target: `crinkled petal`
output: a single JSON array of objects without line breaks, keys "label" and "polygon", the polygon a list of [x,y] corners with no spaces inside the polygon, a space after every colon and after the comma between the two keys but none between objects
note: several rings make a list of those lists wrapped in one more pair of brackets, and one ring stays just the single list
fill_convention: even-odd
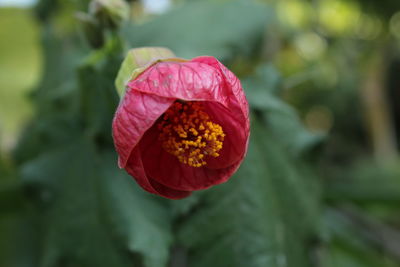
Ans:
[{"label": "crinkled petal", "polygon": [[[239,106],[243,102],[237,103],[236,97],[242,95],[236,91],[241,89],[239,80],[233,75],[235,81],[226,81],[225,72],[220,69],[217,64],[211,65],[195,60],[201,60],[201,58],[196,58],[188,62],[160,62],[147,69],[139,76],[128,84],[129,87],[141,92],[171,98],[176,98],[188,101],[215,101],[220,103],[230,109],[232,104]],[[235,85],[235,92],[232,91],[231,85]]]},{"label": "crinkled petal", "polygon": [[175,100],[175,99],[146,94],[138,92],[137,91],[128,89],[115,114],[112,127],[115,146],[119,157],[118,161],[120,168],[124,168],[133,149],[135,147],[146,130],[150,128],[154,123],[169,107]]},{"label": "crinkled petal", "polygon": [[167,62],[159,62],[146,70],[134,80],[128,84],[129,87],[141,92],[149,94],[154,94],[162,97],[183,99],[189,101],[193,100],[214,101],[220,101],[226,104],[227,96],[230,92],[226,91],[222,92],[220,86],[223,82],[223,77],[211,66],[197,62],[176,62],[171,61]]},{"label": "crinkled petal", "polygon": [[238,78],[221,63],[217,59],[207,56],[201,56],[193,59],[187,62],[175,62],[171,61],[165,62],[160,62],[147,69],[139,76],[128,84],[129,87],[141,92],[149,94],[154,94],[163,97],[172,98],[176,98],[188,101],[210,101],[217,102],[223,105],[234,114],[236,118],[243,126],[243,130],[248,134],[250,129],[249,118],[249,107],[242,87]]},{"label": "crinkled petal", "polygon": [[220,71],[220,72],[224,78],[225,84],[226,82],[226,87],[230,88],[231,93],[229,94],[233,95],[236,101],[231,101],[229,102],[234,103],[237,101],[239,109],[242,111],[237,113],[231,108],[235,108],[238,106],[229,105],[228,109],[232,110],[232,113],[239,115],[241,113],[243,116],[243,120],[245,123],[245,130],[248,134],[250,129],[249,114],[249,109],[248,102],[245,95],[240,82],[238,78],[228,69],[219,61],[213,57],[207,56],[202,56],[190,60],[193,62],[197,62],[211,66]]}]

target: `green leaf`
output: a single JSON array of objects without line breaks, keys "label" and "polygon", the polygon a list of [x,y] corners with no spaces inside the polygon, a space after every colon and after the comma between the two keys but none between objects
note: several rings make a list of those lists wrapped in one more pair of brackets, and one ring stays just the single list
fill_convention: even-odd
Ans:
[{"label": "green leaf", "polygon": [[189,260],[188,266],[194,267],[201,266],[214,266],[223,267],[246,266],[250,267],[281,266],[302,267],[311,265],[307,256],[307,240],[311,237],[316,222],[317,198],[316,190],[311,186],[310,177],[306,176],[302,168],[298,168],[291,158],[286,154],[275,140],[258,121],[253,121],[252,135],[247,158],[235,176],[228,182],[205,192],[203,198],[203,202],[197,205],[194,213],[189,213],[178,229],[180,241],[188,250]]},{"label": "green leaf", "polygon": [[322,136],[318,134],[310,133],[304,126],[300,120],[295,110],[290,106],[279,98],[275,93],[280,89],[281,83],[281,77],[277,70],[272,66],[268,64],[259,67],[254,75],[247,78],[242,81],[243,87],[245,89],[248,100],[251,107],[262,112],[266,124],[277,140],[283,144],[287,150],[296,155],[312,147],[322,140]]},{"label": "green leaf", "polygon": [[38,252],[36,248],[38,243],[37,241],[38,231],[35,231],[34,218],[32,218],[26,208],[28,206],[23,193],[23,189],[21,181],[17,178],[14,169],[2,159],[2,155],[0,153],[0,266],[27,267],[32,267],[36,266]]},{"label": "green leaf", "polygon": [[5,216],[1,213],[0,222],[0,266],[27,267],[38,267],[37,262],[39,254],[38,248],[39,240],[39,233],[35,223],[34,217],[24,213],[18,213],[10,216]]},{"label": "green leaf", "polygon": [[39,209],[43,236],[41,266],[45,267],[60,266],[108,266],[141,266],[158,267],[165,266],[168,257],[169,245],[171,241],[170,228],[170,215],[162,205],[153,197],[138,188],[133,179],[117,168],[115,154],[106,152],[97,155],[92,144],[84,139],[43,154],[34,160],[23,165],[21,174],[27,187],[32,193],[34,202]]},{"label": "green leaf", "polygon": [[269,127],[271,131],[275,136],[293,155],[297,155],[304,151],[306,151],[317,144],[323,139],[322,135],[309,132],[304,126],[300,120],[296,112],[287,104],[276,98],[275,106],[272,106],[264,113],[265,117],[265,122]]},{"label": "green leaf", "polygon": [[341,244],[334,243],[328,247],[327,251],[324,251],[324,257],[321,261],[321,267],[398,267],[398,264],[383,256],[376,256],[376,250],[372,249],[367,250],[362,252],[349,249],[348,247]]},{"label": "green leaf", "polygon": [[109,165],[104,174],[104,189],[111,199],[102,204],[106,206],[109,213],[113,215],[111,219],[116,230],[128,245],[129,249],[134,252],[139,252],[144,255],[144,260],[145,266],[165,266],[167,260],[169,256],[169,246],[172,240],[170,225],[172,217],[161,200],[147,193],[141,188],[139,188],[135,181],[122,170],[116,170],[116,159],[114,153],[109,153],[105,158],[104,164]]},{"label": "green leaf", "polygon": [[322,217],[323,226],[325,231],[326,246],[323,255],[320,266],[325,267],[334,267],[338,266],[345,267],[394,267],[399,265],[395,262],[398,258],[399,232],[391,230],[385,225],[369,217],[364,212],[357,215],[352,212],[357,211],[350,209],[345,212],[331,208],[326,208]]},{"label": "green leaf", "polygon": [[80,66],[78,70],[80,97],[80,114],[83,118],[87,135],[98,138],[100,136],[104,140],[111,142],[110,127],[114,113],[117,107],[119,100],[114,84],[114,80],[118,72],[122,59],[122,48],[120,42],[117,38],[111,38],[102,49],[94,51],[86,58],[85,63]]},{"label": "green leaf", "polygon": [[344,202],[349,201],[366,204],[370,203],[371,204],[391,204],[396,207],[400,202],[400,169],[397,162],[396,162],[382,166],[371,160],[364,160],[352,165],[352,168],[337,167],[329,171],[330,175],[334,174],[333,178],[325,180],[325,198],[332,202]]},{"label": "green leaf", "polygon": [[30,125],[24,132],[19,141],[19,143],[14,152],[15,162],[20,163],[33,159],[43,152],[54,149],[63,144],[73,142],[81,133],[81,129],[79,123],[80,122],[77,117],[72,117],[71,114],[56,113],[54,114],[49,114],[41,116]]},{"label": "green leaf", "polygon": [[19,181],[15,179],[0,179],[0,214],[3,214],[12,213],[20,210],[23,206],[24,201],[22,191],[22,187],[20,181]]},{"label": "green leaf", "polygon": [[242,81],[242,84],[245,89],[248,88],[247,94],[250,102],[256,107],[261,108],[265,107],[265,103],[269,101],[265,97],[269,95],[264,93],[266,91],[269,93],[276,94],[280,91],[282,84],[282,79],[281,75],[277,69],[270,63],[266,63],[258,66],[253,75]]},{"label": "green leaf", "polygon": [[128,25],[122,32],[123,37],[129,41],[131,47],[152,46],[161,46],[169,48],[181,57],[190,58],[201,55],[208,55],[215,56],[222,60],[234,58],[236,54],[251,54],[263,36],[267,22],[271,15],[265,5],[255,4],[249,1],[244,2],[238,1],[198,1],[188,3],[161,16],[148,23],[141,25]]},{"label": "green leaf", "polygon": [[43,28],[43,37],[42,44],[44,53],[43,64],[43,74],[37,88],[33,93],[33,99],[35,102],[37,113],[42,114],[46,114],[58,112],[66,112],[65,107],[74,106],[74,99],[66,98],[67,95],[73,95],[77,90],[75,72],[75,68],[88,51],[80,46],[83,46],[75,40],[76,36],[63,36],[62,38],[56,34],[54,28],[49,25]]}]

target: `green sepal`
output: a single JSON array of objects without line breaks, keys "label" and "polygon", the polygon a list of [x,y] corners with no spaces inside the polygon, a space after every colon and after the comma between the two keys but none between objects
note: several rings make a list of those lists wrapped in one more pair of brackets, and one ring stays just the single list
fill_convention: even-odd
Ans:
[{"label": "green sepal", "polygon": [[115,85],[118,93],[121,98],[124,95],[128,82],[136,77],[152,64],[158,61],[170,60],[175,61],[184,61],[184,60],[176,58],[173,52],[167,48],[159,47],[145,47],[139,48],[131,49],[123,61],[115,81]]}]

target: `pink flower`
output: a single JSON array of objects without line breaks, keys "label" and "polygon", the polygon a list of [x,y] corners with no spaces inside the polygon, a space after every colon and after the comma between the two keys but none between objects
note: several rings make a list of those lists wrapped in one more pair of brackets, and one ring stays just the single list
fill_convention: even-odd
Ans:
[{"label": "pink flower", "polygon": [[119,155],[119,166],[127,171],[145,191],[169,198],[176,199],[187,197],[192,191],[205,189],[228,180],[241,164],[247,150],[249,134],[249,117],[248,104],[240,82],[234,74],[213,57],[203,56],[188,61],[176,60],[157,62],[149,66],[137,77],[128,83],[126,92],[116,112],[113,123],[113,136],[116,149]]}]

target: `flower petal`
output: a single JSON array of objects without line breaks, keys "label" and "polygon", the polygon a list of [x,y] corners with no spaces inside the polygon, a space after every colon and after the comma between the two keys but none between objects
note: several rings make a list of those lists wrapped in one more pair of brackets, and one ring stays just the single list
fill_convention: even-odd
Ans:
[{"label": "flower petal", "polygon": [[239,119],[235,114],[231,112],[223,106],[218,103],[212,102],[203,102],[205,110],[210,117],[213,122],[218,124],[222,126],[225,136],[222,149],[219,151],[220,157],[208,157],[207,162],[206,168],[217,169],[224,168],[228,167],[238,161],[244,157],[246,150],[246,144],[248,136],[245,130],[246,126],[245,122]]},{"label": "flower petal", "polygon": [[125,168],[128,173],[133,177],[142,188],[151,193],[160,195],[168,198],[175,199],[179,199],[184,198],[190,195],[191,193],[190,191],[186,191],[176,190],[159,183],[156,181],[147,177],[142,161],[139,149],[135,148],[132,152],[132,155],[130,156]]},{"label": "flower petal", "polygon": [[209,56],[202,56],[192,59],[192,62],[197,62],[211,66],[220,71],[221,74],[224,78],[226,85],[229,89],[231,91],[229,95],[233,95],[236,101],[230,101],[231,103],[228,108],[235,114],[240,114],[240,112],[234,112],[233,108],[237,108],[231,105],[237,101],[239,107],[243,116],[243,120],[245,123],[245,130],[248,134],[250,129],[249,116],[249,109],[248,102],[245,95],[240,82],[238,78],[228,69],[219,61],[213,57]]},{"label": "flower petal", "polygon": [[164,150],[161,146],[161,144],[158,139],[158,129],[154,126],[146,132],[139,144],[143,165],[147,175],[158,182],[176,190],[191,191],[205,189],[213,185],[219,184],[226,181],[234,173],[238,167],[241,159],[227,167],[216,169],[212,169],[204,167],[193,167],[179,162],[177,158]]},{"label": "flower petal", "polygon": [[198,62],[174,62],[160,62],[149,68],[128,84],[129,87],[141,92],[169,98],[176,98],[188,101],[217,101],[228,107],[228,102],[229,88],[220,87],[224,84],[223,78],[218,70],[217,72],[214,67]]},{"label": "flower petal", "polygon": [[128,84],[129,87],[141,92],[149,94],[154,94],[162,97],[182,99],[188,101],[211,101],[220,103],[226,107],[243,125],[245,133],[249,133],[250,128],[249,119],[249,110],[248,103],[240,83],[237,77],[215,58],[207,56],[195,58],[188,62],[159,62],[146,70],[134,80]]},{"label": "flower petal", "polygon": [[120,168],[124,168],[133,149],[147,129],[149,129],[153,124],[169,107],[176,99],[162,97],[141,93],[131,89],[128,89],[115,114],[112,127],[113,129],[113,137],[116,149],[118,153],[119,157],[118,163]]}]

